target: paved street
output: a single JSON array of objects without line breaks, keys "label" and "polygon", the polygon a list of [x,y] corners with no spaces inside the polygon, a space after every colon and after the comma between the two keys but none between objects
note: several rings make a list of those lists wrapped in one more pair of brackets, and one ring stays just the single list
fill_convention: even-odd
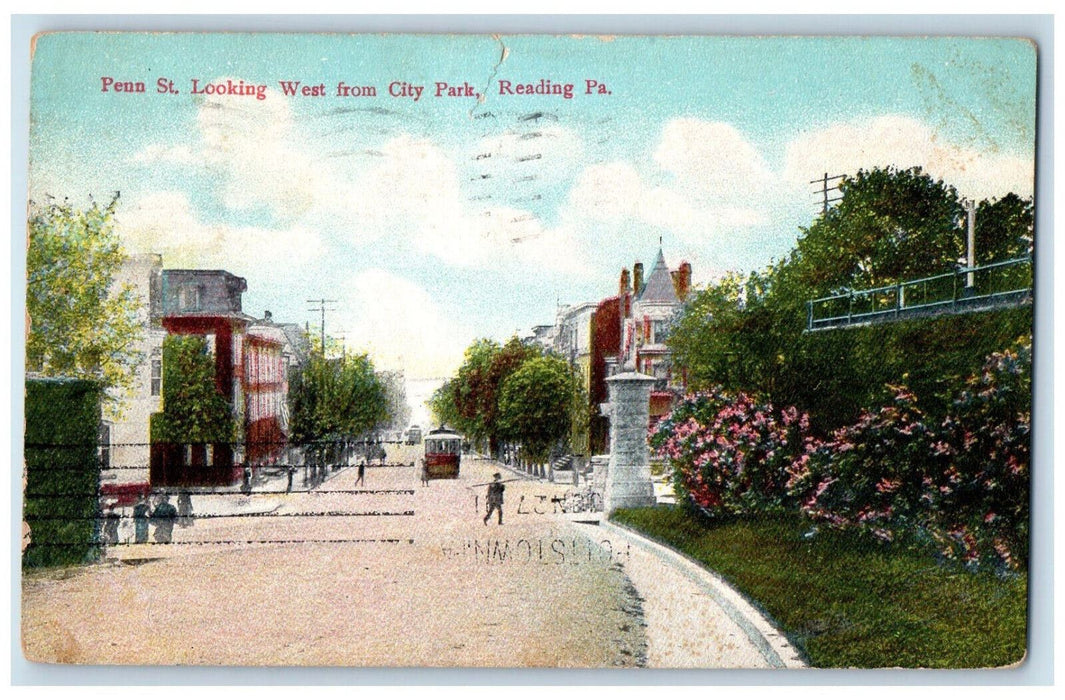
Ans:
[{"label": "paved street", "polygon": [[[30,660],[93,664],[150,664],[611,667],[644,665],[685,666],[765,666],[749,639],[704,596],[696,601],[655,573],[662,564],[596,527],[572,524],[555,513],[550,498],[565,492],[567,485],[522,479],[508,471],[504,525],[483,524],[485,485],[499,467],[487,461],[466,459],[460,479],[421,486],[415,467],[398,466],[367,469],[366,485],[355,487],[356,469],[344,469],[312,492],[283,493],[284,481],[264,485],[265,494],[198,497],[193,504],[199,517],[191,528],[175,528],[175,544],[118,546],[118,558],[98,565],[30,575],[23,580],[23,645]],[[393,448],[388,461],[412,462],[416,448]]]}]

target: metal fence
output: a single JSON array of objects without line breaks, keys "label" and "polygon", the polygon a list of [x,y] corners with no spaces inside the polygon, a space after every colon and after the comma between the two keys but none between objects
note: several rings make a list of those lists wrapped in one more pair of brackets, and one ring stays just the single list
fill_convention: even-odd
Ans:
[{"label": "metal fence", "polygon": [[1033,280],[1032,258],[1028,256],[970,268],[963,268],[943,274],[860,291],[853,291],[807,301],[807,331],[881,322],[944,313],[958,313],[1019,304],[1030,299]]}]

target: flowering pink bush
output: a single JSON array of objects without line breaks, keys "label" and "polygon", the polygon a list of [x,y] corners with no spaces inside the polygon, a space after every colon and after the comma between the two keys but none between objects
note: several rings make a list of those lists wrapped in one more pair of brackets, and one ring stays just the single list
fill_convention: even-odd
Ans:
[{"label": "flowering pink bush", "polygon": [[801,502],[801,510],[808,518],[837,528],[863,530],[884,541],[895,541],[902,533],[929,527],[933,502],[937,435],[929,428],[926,416],[917,406],[916,397],[904,387],[891,385],[892,400],[875,412],[863,412],[857,423],[837,430],[829,441],[807,443],[806,453],[792,464],[788,488]]},{"label": "flowering pink bush", "polygon": [[974,567],[984,564],[1019,568],[1027,559],[1031,396],[1031,338],[988,358],[980,374],[970,378],[953,403],[948,417],[939,425],[932,424],[918,406],[915,397],[904,387],[893,387],[893,400],[876,412],[865,412],[856,424],[837,430],[828,442],[808,441],[805,453],[791,465],[788,490],[801,501],[801,512],[816,522],[836,528],[862,530],[886,542],[902,538],[935,546],[942,555]]},{"label": "flowering pink bush", "polygon": [[717,389],[688,396],[652,429],[649,440],[658,455],[669,460],[673,468],[676,493],[710,516],[747,515],[783,511],[794,506],[786,487],[789,478],[788,467],[796,456],[802,452],[803,438],[808,428],[808,419],[792,408],[777,413],[771,404],[759,402],[747,394],[728,395]]},{"label": "flowering pink bush", "polygon": [[1028,555],[1030,474],[1031,376],[1032,349],[1030,337],[1019,341],[1012,347],[988,357],[980,373],[970,378],[955,400],[950,414],[943,424],[944,443],[950,446],[948,471],[940,477],[937,506],[943,515],[942,530],[936,533],[944,555],[971,563],[991,559],[1013,567],[1024,566]]}]

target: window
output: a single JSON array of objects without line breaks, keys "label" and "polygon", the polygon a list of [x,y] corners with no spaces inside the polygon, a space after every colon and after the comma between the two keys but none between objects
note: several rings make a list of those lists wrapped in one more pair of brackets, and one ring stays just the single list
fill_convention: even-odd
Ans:
[{"label": "window", "polygon": [[160,349],[152,349],[151,367],[150,388],[151,396],[157,396],[161,395],[162,374],[162,366]]},{"label": "window", "polygon": [[181,310],[186,311],[196,311],[200,310],[200,290],[199,286],[193,285],[183,285],[180,291],[180,302]]},{"label": "window", "polygon": [[655,320],[653,323],[653,342],[657,344],[664,344],[668,338],[670,327],[670,322],[667,320]]},{"label": "window", "polygon": [[99,438],[99,452],[101,469],[105,470],[111,468],[111,428],[110,424],[104,423],[100,425]]}]

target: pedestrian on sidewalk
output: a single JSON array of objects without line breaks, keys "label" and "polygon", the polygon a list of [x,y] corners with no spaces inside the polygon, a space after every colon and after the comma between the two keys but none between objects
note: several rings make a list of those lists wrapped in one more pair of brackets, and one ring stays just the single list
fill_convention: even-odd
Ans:
[{"label": "pedestrian on sidewalk", "polygon": [[118,530],[120,521],[120,516],[115,510],[115,502],[108,503],[104,516],[103,535],[104,544],[109,546],[118,544],[119,540]]},{"label": "pedestrian on sidewalk", "polygon": [[186,491],[182,491],[178,493],[177,502],[178,523],[179,527],[185,528],[190,527],[193,523],[193,509],[190,492]]},{"label": "pedestrian on sidewalk", "polygon": [[140,499],[134,507],[132,512],[135,529],[135,543],[145,543],[148,541],[149,525],[149,518],[151,509],[146,495],[142,495]]},{"label": "pedestrian on sidewalk", "polygon": [[502,526],[503,510],[502,512],[503,500],[503,494],[505,487],[501,480],[501,473],[494,473],[494,481],[488,485],[486,500],[487,512],[483,521],[486,526],[494,510],[498,515],[498,524]]},{"label": "pedestrian on sidewalk", "polygon": [[366,459],[359,461],[358,465],[357,478],[355,485],[365,485],[364,477],[365,478],[366,463]]},{"label": "pedestrian on sidewalk", "polygon": [[291,492],[293,488],[293,481],[296,470],[295,466],[291,465],[287,467],[287,485],[286,492]]},{"label": "pedestrian on sidewalk", "polygon": [[252,471],[249,466],[245,466],[243,470],[243,479],[241,488],[241,492],[246,495],[250,494],[252,489],[251,485]]},{"label": "pedestrian on sidewalk", "polygon": [[423,486],[428,487],[429,485],[429,473],[427,465],[423,457],[419,459],[420,467],[421,481]]},{"label": "pedestrian on sidewalk", "polygon": [[178,516],[178,511],[170,502],[167,494],[163,493],[160,501],[151,515],[151,519],[155,524],[155,530],[154,535],[156,543],[171,543],[173,528]]}]

